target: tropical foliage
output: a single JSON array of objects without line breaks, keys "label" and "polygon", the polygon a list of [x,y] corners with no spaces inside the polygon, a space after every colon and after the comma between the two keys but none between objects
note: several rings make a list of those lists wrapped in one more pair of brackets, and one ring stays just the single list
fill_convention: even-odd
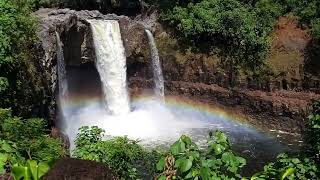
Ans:
[{"label": "tropical foliage", "polygon": [[152,167],[154,163],[157,159],[157,153],[149,152],[136,143],[138,141],[130,140],[126,137],[120,137],[112,138],[108,140],[102,140],[103,135],[104,131],[97,127],[89,127],[85,126],[80,129],[75,142],[76,148],[73,153],[73,157],[88,160],[92,160],[104,163],[116,171],[119,176],[125,179],[135,179],[139,177],[143,176],[143,171],[138,171],[138,167],[141,170],[146,171],[148,175],[153,174],[154,169]]},{"label": "tropical foliage", "polygon": [[20,164],[13,165],[12,170],[12,175],[15,180],[21,180],[19,179],[30,180],[40,180],[42,176],[43,176],[47,173],[50,168],[49,164],[44,162],[39,162],[32,160],[28,160],[26,164],[27,165],[18,165]]},{"label": "tropical foliage", "polygon": [[178,1],[176,5],[171,8],[167,8],[162,14],[162,18],[163,22],[174,28],[179,35],[181,41],[186,41],[192,46],[194,51],[204,51],[208,53],[214,52],[220,54],[221,63],[222,67],[229,72],[229,80],[230,86],[233,86],[234,73],[240,69],[253,71],[262,66],[270,46],[270,34],[276,21],[277,17],[281,15],[282,10],[279,4],[268,1],[262,0],[252,5],[236,0],[201,0],[199,1]]},{"label": "tropical foliage", "polygon": [[[267,36],[269,32],[259,27],[263,25],[259,20],[259,15],[262,14],[269,19],[273,16],[272,12],[268,13],[262,10],[261,8],[259,12],[255,12],[243,4],[236,0],[229,0],[225,1],[219,0],[204,0],[198,3],[190,3],[186,6],[177,6],[163,15],[163,20],[167,22],[174,27],[186,37],[188,37],[191,41],[195,41],[197,46],[205,43],[209,43],[209,47],[221,47],[222,52],[224,48],[228,50],[223,53],[237,61],[237,64],[244,63],[250,64],[250,62],[260,64],[254,60],[258,60],[264,57],[264,53],[268,47]],[[258,6],[265,6],[263,3]]]},{"label": "tropical foliage", "polygon": [[29,160],[25,161],[25,159],[21,156],[17,150],[17,146],[13,143],[9,141],[2,140],[1,142],[0,153],[0,175],[5,173],[8,172],[6,171],[11,172],[12,177],[16,180],[24,179],[25,180],[39,180],[50,168],[49,164],[45,162],[38,162],[34,160]]},{"label": "tropical foliage", "polygon": [[6,171],[11,169],[11,167],[15,164],[24,162],[24,159],[20,154],[17,149],[17,145],[12,142],[4,140],[1,140],[0,143],[0,174],[2,174],[6,173]]},{"label": "tropical foliage", "polygon": [[210,139],[208,143],[208,148],[204,151],[199,150],[196,144],[192,142],[190,138],[186,136],[183,136],[170,147],[170,152],[165,156],[160,159],[156,166],[157,170],[161,172],[157,178],[161,180],[168,179],[228,179],[241,178],[239,171],[246,163],[245,159],[236,155],[231,151],[231,147],[229,141],[227,137],[223,132],[217,131],[214,136],[210,136]]},{"label": "tropical foliage", "polygon": [[17,117],[13,117],[10,110],[6,109],[0,109],[0,138],[15,143],[18,151],[24,158],[31,159],[41,161],[52,161],[57,159],[66,154],[66,152],[64,149],[60,140],[49,137],[46,125],[46,121],[42,119],[30,119],[24,120]]},{"label": "tropical foliage", "polygon": [[312,160],[308,158],[303,158],[302,160],[298,158],[292,158],[285,154],[280,154],[275,162],[269,164],[265,166],[263,171],[255,174],[249,179],[254,180],[254,179],[261,180],[270,180],[268,179],[282,180],[287,179],[292,180],[297,179],[302,180],[317,179],[317,178],[319,174],[319,170],[315,162]]},{"label": "tropical foliage", "polygon": [[49,164],[54,162],[55,160],[59,159],[67,154],[66,150],[63,147],[61,140],[50,137],[47,131],[46,122],[42,119],[30,119],[24,120],[17,117],[13,117],[9,109],[0,109],[0,174],[8,172],[12,172],[12,176],[18,179],[24,178],[25,180],[29,179],[38,180],[49,168]]},{"label": "tropical foliage", "polygon": [[38,72],[36,66],[34,48],[36,40],[36,20],[30,16],[30,5],[28,1],[14,0],[0,0],[0,97],[1,95],[0,107],[7,108],[13,108],[15,114],[23,116],[29,116],[31,111],[40,106],[43,96],[41,92],[42,90],[40,75],[34,75]]},{"label": "tropical foliage", "polygon": [[318,163],[319,162],[320,164],[320,101],[318,101],[313,104],[313,112],[312,114],[308,116],[308,127],[305,140],[306,141],[308,146],[307,149],[310,150],[310,155],[315,157]]}]

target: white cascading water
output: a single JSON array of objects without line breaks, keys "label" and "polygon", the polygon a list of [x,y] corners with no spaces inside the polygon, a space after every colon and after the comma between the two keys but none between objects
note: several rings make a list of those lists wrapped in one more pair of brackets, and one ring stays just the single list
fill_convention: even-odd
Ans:
[{"label": "white cascading water", "polygon": [[154,38],[152,33],[147,28],[145,31],[147,35],[149,41],[149,45],[151,50],[152,66],[153,70],[153,77],[155,86],[154,89],[155,94],[157,98],[163,102],[164,102],[165,97],[164,96],[164,81],[161,64],[160,61],[159,54]]},{"label": "white cascading water", "polygon": [[118,22],[114,20],[88,20],[91,25],[96,55],[96,66],[99,73],[103,88],[104,95],[105,99],[105,103],[109,112],[115,115],[124,114],[128,113],[130,110],[128,93],[127,89],[126,68],[126,62],[125,51],[121,37],[120,28]]},{"label": "white cascading water", "polygon": [[58,78],[59,96],[59,100],[61,104],[63,100],[64,101],[67,100],[68,94],[68,86],[67,77],[66,68],[63,51],[63,44],[57,31],[56,33],[57,45],[57,64]]},{"label": "white cascading water", "polygon": [[66,133],[64,128],[66,125],[66,120],[68,116],[66,113],[64,108],[68,102],[69,96],[68,81],[67,77],[66,66],[64,56],[63,46],[64,46],[60,38],[60,36],[58,32],[54,32],[56,33],[57,53],[57,66],[58,82],[58,86],[59,94],[57,103],[59,112],[58,115],[59,119],[57,124],[61,129],[63,133]]}]

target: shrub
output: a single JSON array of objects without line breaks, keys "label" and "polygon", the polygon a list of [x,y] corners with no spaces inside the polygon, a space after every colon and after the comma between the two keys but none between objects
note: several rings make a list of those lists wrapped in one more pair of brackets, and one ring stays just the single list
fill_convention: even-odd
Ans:
[{"label": "shrub", "polygon": [[251,179],[296,179],[304,180],[315,179],[320,176],[320,163],[319,165],[320,159],[320,101],[316,101],[313,105],[313,112],[308,118],[308,123],[307,130],[305,138],[305,141],[307,145],[306,151],[303,151],[300,156],[305,158],[290,157],[285,154],[281,154],[278,156],[276,161],[265,166],[263,171],[255,174]]},{"label": "shrub", "polygon": [[320,101],[316,101],[313,105],[313,112],[308,117],[308,128],[306,134],[306,140],[305,140],[308,146],[307,149],[310,150],[310,155],[316,158],[319,163],[320,163]]},{"label": "shrub", "polygon": [[17,148],[16,144],[12,143],[12,142],[4,140],[1,140],[0,143],[0,175],[6,173],[6,172],[11,170],[11,167],[15,164],[24,162],[24,159],[20,154],[17,149]]},{"label": "shrub", "polygon": [[208,147],[207,151],[200,151],[196,144],[192,142],[190,138],[184,135],[170,147],[170,152],[164,157],[162,157],[156,166],[157,170],[161,172],[157,179],[161,180],[174,178],[172,179],[225,179],[240,178],[239,170],[246,164],[246,160],[244,158],[237,156],[231,151],[231,147],[229,141],[227,137],[223,132],[217,131],[212,137],[210,134],[210,139],[208,143]]},{"label": "shrub", "polygon": [[56,160],[65,155],[66,155],[66,151],[63,147],[62,142],[58,139],[51,138],[46,131],[46,122],[42,119],[31,119],[23,120],[20,118],[12,117],[10,110],[6,109],[0,109],[0,138],[5,140],[10,141],[16,144],[16,148],[19,153],[23,157],[27,159],[31,159],[39,161],[52,161]]},{"label": "shrub", "polygon": [[288,155],[284,154],[280,154],[275,162],[269,164],[264,167],[264,171],[257,173],[251,177],[252,180],[254,179],[265,180],[274,179],[278,179],[282,180],[287,179],[291,180],[295,179],[306,180],[313,179],[317,179],[317,173],[319,173],[316,165],[315,162],[310,159],[306,158],[305,157],[302,161],[298,158],[290,158]]},{"label": "shrub", "polygon": [[36,36],[36,20],[29,14],[31,13],[29,1],[15,0],[0,0],[0,97],[1,95],[0,107],[7,108],[13,108],[15,114],[23,116],[29,116],[31,110],[42,102],[40,98],[43,98],[41,76],[35,74],[38,72],[34,55],[34,45],[37,39]]},{"label": "shrub", "polygon": [[[156,155],[146,151],[138,143],[138,141],[130,140],[126,137],[120,137],[112,138],[108,140],[102,140],[104,131],[97,127],[88,127],[86,126],[79,129],[79,132],[75,141],[76,148],[73,152],[74,157],[87,160],[91,160],[104,163],[114,170],[121,177],[125,179],[135,179],[142,176],[143,174],[142,170],[147,172],[147,174],[151,175],[154,168],[149,168],[152,167],[154,161],[157,161]],[[138,171],[137,167],[141,168],[141,171]]]},{"label": "shrub", "polygon": [[311,23],[313,37],[317,40],[320,41],[320,16],[319,18],[312,20],[312,25]]},{"label": "shrub", "polygon": [[273,30],[274,26],[275,23],[279,16],[281,16],[283,13],[283,7],[278,3],[271,0],[258,0],[253,7],[253,9],[257,15],[261,30],[261,31],[265,31],[268,34]]}]

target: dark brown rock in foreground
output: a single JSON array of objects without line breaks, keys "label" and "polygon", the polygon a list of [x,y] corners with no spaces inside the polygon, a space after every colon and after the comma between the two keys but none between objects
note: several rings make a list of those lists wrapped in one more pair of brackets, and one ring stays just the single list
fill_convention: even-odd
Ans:
[{"label": "dark brown rock in foreground", "polygon": [[66,159],[59,160],[54,166],[45,176],[43,179],[48,180],[114,180],[118,179],[114,172],[107,167],[100,163],[95,162],[91,161],[81,160],[68,158],[64,158]]}]

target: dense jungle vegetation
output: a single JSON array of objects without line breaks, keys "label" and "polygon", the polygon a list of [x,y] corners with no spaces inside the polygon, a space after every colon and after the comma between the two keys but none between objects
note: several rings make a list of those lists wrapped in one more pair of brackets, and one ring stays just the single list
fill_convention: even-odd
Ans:
[{"label": "dense jungle vegetation", "polygon": [[[45,174],[56,160],[70,155],[60,139],[49,135],[50,128],[46,120],[32,117],[45,115],[40,109],[44,104],[44,94],[45,84],[42,80],[36,60],[35,45],[38,40],[36,34],[37,20],[29,14],[40,7],[68,7],[76,9],[99,9],[104,12],[122,11],[138,8],[135,13],[149,7],[158,7],[160,11],[162,22],[175,29],[181,40],[188,42],[197,51],[208,50],[220,53],[225,59],[226,66],[232,70],[239,67],[253,69],[257,68],[263,63],[270,46],[270,34],[278,17],[290,14],[298,17],[302,27],[309,29],[317,45],[320,40],[320,2],[316,0],[178,0],[139,1],[127,0],[109,0],[105,1],[75,0],[66,1],[56,0],[0,0],[0,152],[0,174],[10,173],[16,179],[38,179]],[[102,140],[103,131],[97,127],[84,127],[79,130],[75,150],[71,153],[72,157],[101,162],[115,170],[119,177],[126,179],[134,179],[145,177],[145,172],[162,180],[170,177],[178,179],[247,179],[242,176],[241,168],[246,165],[246,160],[233,152],[227,136],[223,133],[218,131],[211,134],[207,149],[201,150],[195,145],[189,137],[183,136],[173,144],[168,152],[149,152],[132,140],[125,137],[120,137],[108,140]],[[248,179],[317,179],[320,175],[320,102],[314,104],[314,111],[308,118],[308,131],[305,136],[307,144],[304,151],[295,158],[281,153],[276,161],[265,166],[264,170],[253,175]]]}]

